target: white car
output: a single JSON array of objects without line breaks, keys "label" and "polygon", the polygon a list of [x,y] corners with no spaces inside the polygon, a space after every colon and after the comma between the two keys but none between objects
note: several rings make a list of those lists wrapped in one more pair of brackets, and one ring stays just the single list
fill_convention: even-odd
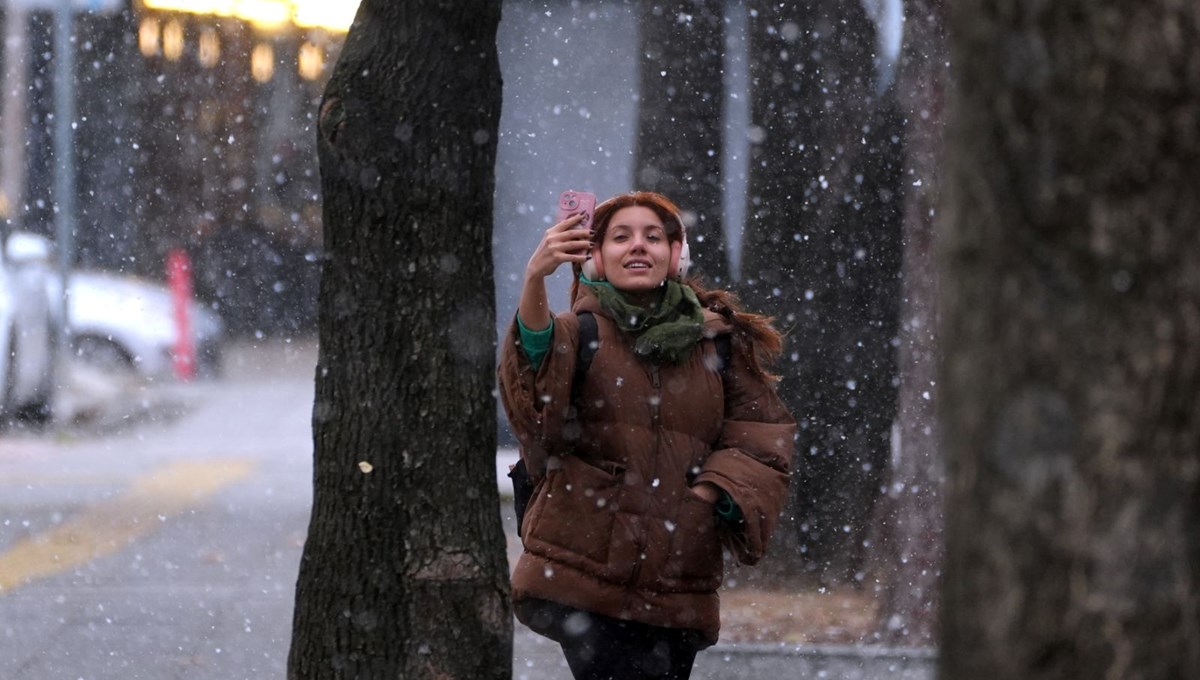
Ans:
[{"label": "white car", "polygon": [[[131,369],[144,376],[158,378],[172,376],[178,336],[178,326],[172,297],[167,287],[156,282],[130,275],[96,271],[74,271],[69,280],[68,309],[73,350],[78,357],[107,369]],[[214,312],[193,300],[188,307],[188,322],[191,332],[191,342],[196,358],[196,376],[213,377],[219,370],[225,324]]]},{"label": "white car", "polygon": [[[131,275],[98,271],[78,270],[71,273],[68,283],[68,329],[73,355],[108,371],[133,371],[146,377],[163,378],[173,374],[178,335],[178,325],[171,293],[164,284]],[[9,238],[9,251],[22,262],[21,271],[41,273],[36,279],[44,297],[49,299],[52,319],[61,319],[61,278],[51,263],[53,244],[42,236],[19,232]],[[214,312],[194,300],[189,303],[187,318],[196,360],[196,376],[214,377],[219,370],[225,325]]]},{"label": "white car", "polygon": [[0,412],[5,418],[16,417],[41,423],[50,419],[56,385],[55,362],[57,342],[57,325],[48,293],[46,277],[49,271],[40,258],[40,251],[34,251],[32,259],[25,243],[25,234],[15,233],[4,240],[4,248],[0,248],[0,359]]}]

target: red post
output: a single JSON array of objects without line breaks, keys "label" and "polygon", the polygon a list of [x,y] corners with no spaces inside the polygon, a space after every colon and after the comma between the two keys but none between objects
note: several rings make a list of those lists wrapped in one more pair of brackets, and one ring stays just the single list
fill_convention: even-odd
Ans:
[{"label": "red post", "polygon": [[167,277],[173,303],[175,322],[177,333],[175,345],[173,349],[173,365],[176,376],[181,380],[190,380],[195,376],[196,366],[195,349],[192,338],[189,308],[192,297],[192,284],[190,259],[183,249],[174,249],[168,254],[167,267]]}]

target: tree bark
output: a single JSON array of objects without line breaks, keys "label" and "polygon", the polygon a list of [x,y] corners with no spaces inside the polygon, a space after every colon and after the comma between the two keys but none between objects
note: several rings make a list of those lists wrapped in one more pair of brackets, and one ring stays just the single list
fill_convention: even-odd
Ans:
[{"label": "tree bark", "polygon": [[941,678],[1200,678],[1200,360],[1200,140],[1200,11],[1194,2],[1075,0],[1059,3],[953,3],[949,28],[955,76],[951,99],[945,240],[940,244],[945,358],[942,387],[943,448],[948,464],[945,597]]},{"label": "tree bark", "polygon": [[882,592],[879,609],[878,639],[893,645],[928,646],[936,644],[942,562],[942,492],[944,473],[936,438],[937,366],[939,357],[936,273],[933,246],[943,155],[943,100],[947,74],[943,0],[909,0],[905,7],[906,18],[897,92],[905,119],[904,226],[899,363],[899,404],[885,494],[876,509],[875,579]]},{"label": "tree bark", "polygon": [[315,456],[313,513],[298,578],[289,678],[510,678],[512,633],[505,550],[495,475],[494,308],[491,249],[493,184],[501,85],[495,41],[501,3],[364,0],[324,95],[318,125],[326,252],[320,296],[320,347],[313,418]]},{"label": "tree bark", "polygon": [[855,580],[862,576],[863,547],[888,456],[889,431],[895,411],[895,348],[900,262],[899,134],[890,92],[878,93],[874,70],[875,31],[861,4],[813,0],[793,3],[756,3],[750,7],[751,113],[753,122],[742,291],[751,307],[774,315],[789,335],[789,353],[785,355],[780,392],[797,417],[800,426],[791,503],[778,537],[780,553],[796,555],[812,570],[829,580]]},{"label": "tree bark", "polygon": [[722,180],[723,108],[724,1],[718,0],[641,0],[639,12],[640,81],[635,169],[637,187],[665,194],[681,207],[692,249],[693,273],[701,274],[714,283],[726,285],[730,276],[723,225],[723,184]]}]

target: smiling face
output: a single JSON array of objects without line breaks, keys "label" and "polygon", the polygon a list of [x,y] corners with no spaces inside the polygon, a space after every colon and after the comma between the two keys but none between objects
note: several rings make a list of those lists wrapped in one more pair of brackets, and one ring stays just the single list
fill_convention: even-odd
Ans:
[{"label": "smiling face", "polygon": [[629,206],[616,211],[608,223],[600,249],[606,279],[618,290],[629,293],[642,293],[652,291],[660,287],[667,277],[672,253],[672,247],[661,220],[653,210],[642,206]]}]

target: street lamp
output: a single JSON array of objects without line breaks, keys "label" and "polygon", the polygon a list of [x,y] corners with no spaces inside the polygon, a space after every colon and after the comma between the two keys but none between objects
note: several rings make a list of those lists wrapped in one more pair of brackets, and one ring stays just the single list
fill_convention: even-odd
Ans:
[{"label": "street lamp", "polygon": [[162,31],[162,50],[164,57],[170,61],[176,61],[182,56],[184,48],[184,29],[182,23],[177,19],[172,19],[167,22]]},{"label": "street lamp", "polygon": [[271,80],[274,73],[274,48],[268,43],[260,42],[253,48],[251,56],[251,72],[255,80],[261,83],[265,83]]},{"label": "street lamp", "polygon": [[160,25],[157,19],[152,17],[146,17],[140,22],[138,36],[139,49],[144,56],[149,57],[156,56],[159,52]]},{"label": "street lamp", "polygon": [[323,48],[310,41],[306,41],[300,45],[298,53],[298,72],[305,80],[318,80],[325,68],[325,57]]},{"label": "street lamp", "polygon": [[216,66],[220,58],[220,40],[219,35],[216,30],[211,27],[206,27],[200,32],[198,47],[198,59],[202,66],[209,68]]}]

